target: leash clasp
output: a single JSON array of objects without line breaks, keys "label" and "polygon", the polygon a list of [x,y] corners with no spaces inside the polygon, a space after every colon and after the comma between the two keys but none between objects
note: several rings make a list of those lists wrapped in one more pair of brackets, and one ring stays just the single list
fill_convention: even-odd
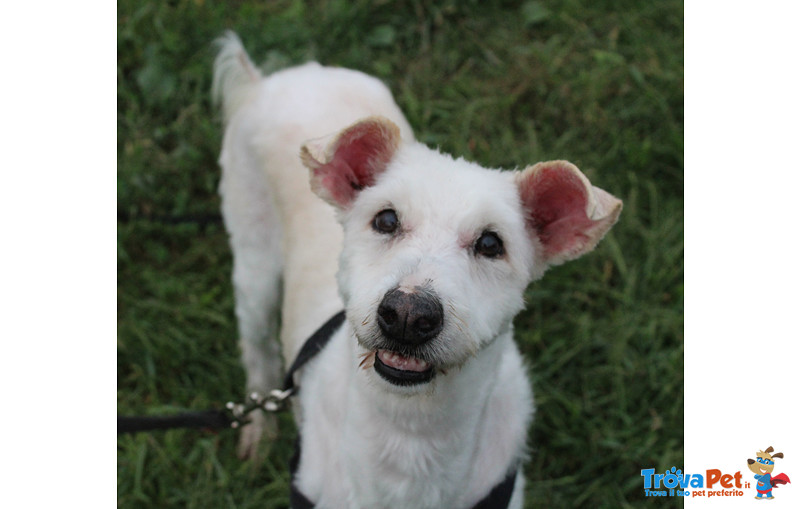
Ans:
[{"label": "leash clasp", "polygon": [[250,422],[248,415],[257,409],[269,413],[275,413],[285,408],[286,400],[295,393],[296,388],[290,388],[285,390],[275,389],[265,396],[256,391],[250,393],[246,403],[236,403],[231,401],[226,404],[226,409],[229,411],[231,419],[231,428],[238,428]]}]

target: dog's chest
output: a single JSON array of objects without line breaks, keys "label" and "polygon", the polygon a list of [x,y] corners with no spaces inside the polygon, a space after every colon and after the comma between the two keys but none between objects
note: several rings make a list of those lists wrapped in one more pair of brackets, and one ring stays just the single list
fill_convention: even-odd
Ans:
[{"label": "dog's chest", "polygon": [[394,507],[437,508],[453,506],[452,502],[468,495],[464,493],[465,481],[473,475],[480,413],[472,412],[469,418],[455,408],[432,417],[431,413],[412,408],[384,407],[364,385],[352,383],[357,373],[352,370],[353,355],[345,339],[336,335],[308,369],[301,382],[302,389],[300,394],[303,408],[302,437],[302,455],[297,477],[297,486],[306,496],[317,501],[320,507]]},{"label": "dog's chest", "polygon": [[[459,433],[448,433],[445,427],[427,435],[411,433],[393,426],[388,426],[374,433],[374,439],[361,446],[342,453],[347,465],[344,469],[358,500],[366,503],[365,507],[401,507],[438,508],[450,506],[464,494],[458,491],[464,488],[464,479],[471,477],[473,449],[466,445]],[[355,442],[345,435],[345,443]]]}]

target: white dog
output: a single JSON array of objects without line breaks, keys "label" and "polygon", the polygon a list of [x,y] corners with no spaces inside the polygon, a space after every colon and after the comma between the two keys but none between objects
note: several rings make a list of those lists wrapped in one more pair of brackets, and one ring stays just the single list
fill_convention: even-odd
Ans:
[{"label": "white dog", "polygon": [[[262,77],[233,33],[225,36],[215,64],[215,95],[223,104],[226,128],[221,156],[223,212],[234,255],[233,281],[248,390],[266,391],[280,386],[282,361],[277,342],[279,322],[284,363],[291,363],[306,338],[338,311],[346,310],[346,319],[319,354],[300,371],[297,415],[302,451],[292,482],[301,507],[340,508],[485,508],[508,493],[501,507],[522,507],[526,434],[533,415],[533,400],[525,366],[513,339],[512,319],[522,308],[525,287],[552,266],[589,252],[616,221],[623,205],[618,199],[592,185],[574,165],[563,161],[540,163],[519,172],[489,170],[462,159],[454,159],[414,141],[413,132],[386,87],[376,79],[351,70],[329,68],[311,63]],[[243,429],[239,452],[250,456],[270,424],[263,416]]]}]

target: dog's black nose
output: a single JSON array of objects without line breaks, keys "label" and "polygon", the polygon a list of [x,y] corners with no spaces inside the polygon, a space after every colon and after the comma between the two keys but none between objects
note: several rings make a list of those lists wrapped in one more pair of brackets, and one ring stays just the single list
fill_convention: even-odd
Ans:
[{"label": "dog's black nose", "polygon": [[386,293],[377,310],[377,319],[380,329],[387,338],[401,344],[414,345],[420,345],[436,337],[442,329],[443,323],[443,308],[438,298],[429,291],[424,289],[418,289],[410,294],[396,288]]}]

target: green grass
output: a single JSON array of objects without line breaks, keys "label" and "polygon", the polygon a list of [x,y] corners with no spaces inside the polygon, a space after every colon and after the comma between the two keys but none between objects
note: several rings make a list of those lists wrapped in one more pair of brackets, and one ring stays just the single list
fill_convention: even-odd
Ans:
[{"label": "green grass", "polygon": [[[238,360],[227,237],[220,223],[171,223],[162,219],[218,215],[220,121],[209,100],[213,39],[229,28],[237,30],[254,59],[272,69],[312,59],[371,72],[386,81],[422,141],[490,167],[520,167],[540,160],[563,158],[577,163],[594,183],[625,200],[621,221],[592,255],[553,270],[527,290],[528,308],[516,320],[519,341],[529,363],[538,406],[530,437],[532,456],[526,468],[527,507],[636,507],[645,505],[639,469],[683,466],[683,49],[681,2],[590,1],[536,2],[329,1],[310,4],[294,1],[212,3],[206,0],[160,2],[120,0],[118,10],[118,412],[152,414],[220,405],[243,392],[244,376]],[[286,466],[294,437],[290,418],[283,416],[283,433],[261,463],[241,462],[235,457],[236,432],[176,431],[118,438],[118,507],[285,507],[288,499]]]}]

